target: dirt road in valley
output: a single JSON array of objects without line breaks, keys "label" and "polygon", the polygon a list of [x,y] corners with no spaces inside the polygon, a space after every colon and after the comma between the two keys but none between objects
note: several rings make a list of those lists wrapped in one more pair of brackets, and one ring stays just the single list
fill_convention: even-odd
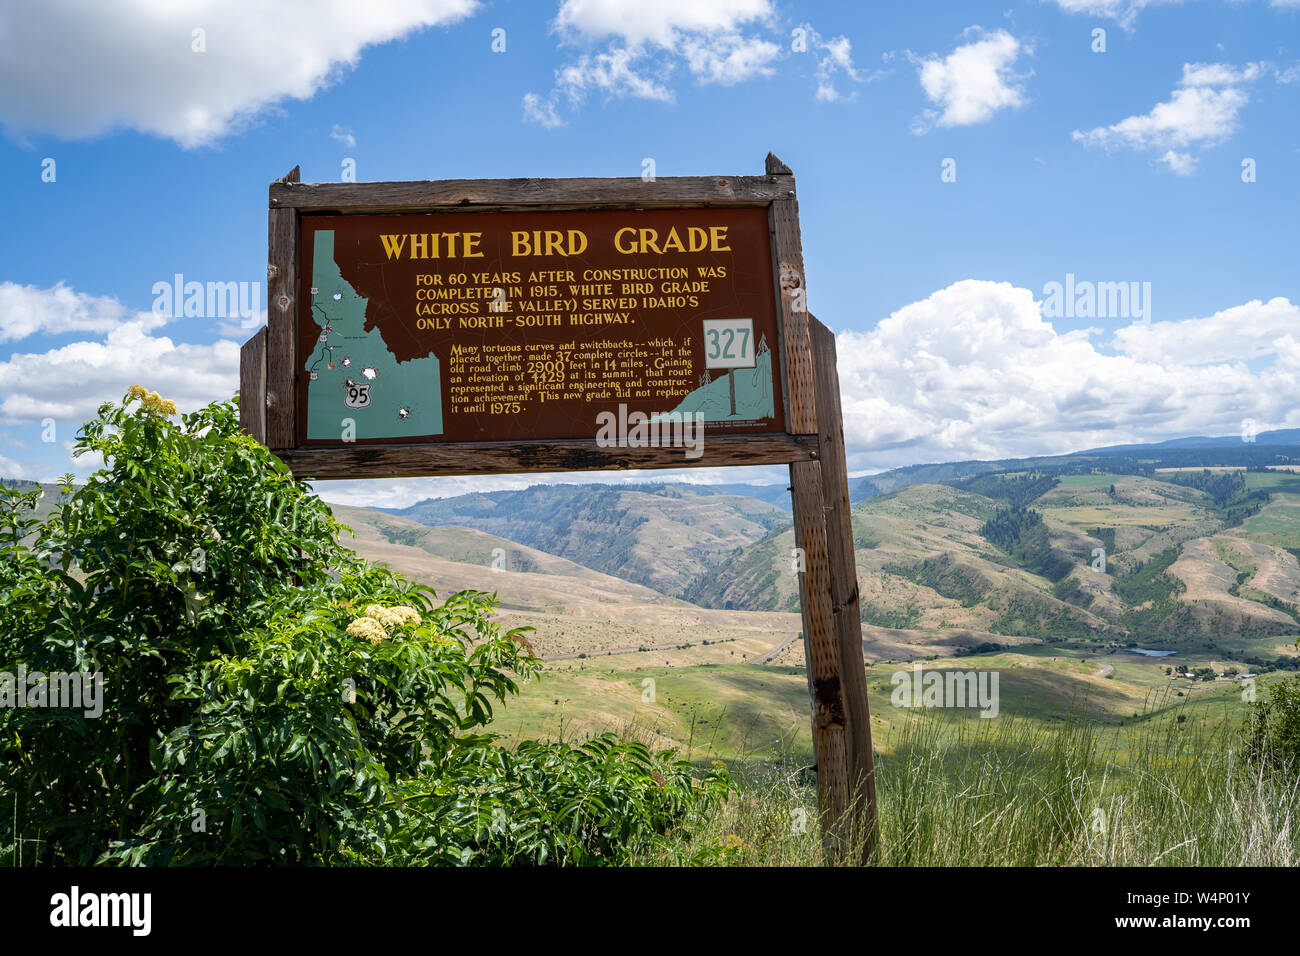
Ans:
[{"label": "dirt road in valley", "polygon": [[760,664],[766,663],[771,660],[786,647],[800,636],[798,632],[793,632],[788,637],[769,652],[754,659],[751,663]]}]

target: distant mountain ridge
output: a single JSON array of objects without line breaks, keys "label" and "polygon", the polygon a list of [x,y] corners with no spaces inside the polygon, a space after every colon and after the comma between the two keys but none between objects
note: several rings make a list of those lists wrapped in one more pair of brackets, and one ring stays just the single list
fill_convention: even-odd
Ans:
[{"label": "distant mountain ridge", "polygon": [[[552,483],[558,487],[617,487],[654,493],[654,489],[669,488],[686,490],[701,495],[741,495],[758,499],[791,512],[790,488],[784,483],[759,484],[738,482],[710,484],[687,482],[649,482],[613,485],[589,482],[576,484],[568,483]],[[466,494],[423,499],[409,506],[395,507],[371,506],[369,510],[402,515],[414,509],[438,502],[467,496]],[[518,493],[506,490],[493,492],[471,493],[495,500]],[[525,490],[546,486],[540,484],[532,486]]]},{"label": "distant mountain ridge", "polygon": [[1221,448],[1250,444],[1275,446],[1284,445],[1300,445],[1300,429],[1281,429],[1257,433],[1253,442],[1246,442],[1239,436],[1221,436],[1217,437],[1195,436],[1172,439],[1154,443],[1106,446],[1081,452],[1078,454],[1091,454],[1108,453],[1117,454],[1143,450],[1171,448],[1197,448],[1208,447]]},{"label": "distant mountain ridge", "polygon": [[424,501],[409,507],[385,512],[431,526],[463,526],[503,537],[680,599],[694,582],[728,557],[791,521],[789,511],[749,494],[733,494],[700,486],[667,483],[624,486],[601,484],[571,485],[536,485],[521,491],[477,493]]},{"label": "distant mountain ridge", "polygon": [[877,494],[892,492],[913,484],[938,483],[995,472],[1013,472],[1033,469],[1049,473],[1067,473],[1096,468],[1144,473],[1156,468],[1300,464],[1300,428],[1259,432],[1252,443],[1243,441],[1240,435],[1216,437],[1195,436],[1150,443],[1106,446],[1062,455],[910,465],[873,475],[850,479],[850,500],[855,503]]}]

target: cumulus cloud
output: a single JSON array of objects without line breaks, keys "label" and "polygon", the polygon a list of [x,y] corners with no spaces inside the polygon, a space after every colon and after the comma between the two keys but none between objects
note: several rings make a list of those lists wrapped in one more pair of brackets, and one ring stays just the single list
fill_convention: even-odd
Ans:
[{"label": "cumulus cloud", "polygon": [[713,0],[705,4],[696,0],[656,0],[652,4],[640,0],[563,0],[553,25],[562,34],[596,40],[617,38],[629,45],[649,44],[672,49],[683,34],[727,34],[744,25],[770,20],[774,16],[770,0]]},{"label": "cumulus cloud", "polygon": [[664,102],[672,101],[673,95],[666,85],[639,71],[643,67],[669,72],[671,68],[656,64],[643,51],[620,48],[602,53],[587,55],[557,71],[557,87],[574,102],[581,102],[589,92],[596,91],[615,97],[627,96]]},{"label": "cumulus cloud", "polygon": [[1300,307],[1280,296],[1267,302],[1257,300],[1226,309],[1204,318],[1131,325],[1115,332],[1116,349],[1134,358],[1169,365],[1198,365],[1238,361],[1249,361],[1273,355],[1287,360],[1287,344],[1300,329]]},{"label": "cumulus cloud", "polygon": [[117,300],[110,297],[97,297],[77,292],[61,283],[47,289],[5,281],[0,283],[0,343],[20,340],[35,334],[57,334],[69,332],[107,332],[121,322],[127,311]]},{"label": "cumulus cloud", "polygon": [[1189,154],[1170,149],[1158,158],[1158,162],[1162,163],[1171,171],[1177,175],[1188,176],[1195,172],[1197,165],[1196,159]]},{"label": "cumulus cloud", "polygon": [[1269,63],[1250,63],[1242,67],[1219,63],[1189,63],[1183,65],[1183,75],[1169,100],[1158,104],[1145,114],[1128,117],[1114,124],[1085,131],[1073,130],[1072,139],[1087,146],[1111,150],[1122,148],[1162,154],[1156,158],[1177,175],[1189,175],[1197,169],[1197,158],[1192,151],[1208,149],[1229,139],[1239,129],[1241,112],[1250,100],[1246,87],[1267,73],[1277,75],[1276,69]]},{"label": "cumulus cloud", "polygon": [[683,39],[681,52],[691,73],[702,83],[716,83],[730,86],[758,76],[771,76],[775,71],[772,63],[780,56],[781,50],[774,42],[757,37],[745,37],[735,32],[712,38],[695,35]]},{"label": "cumulus cloud", "polygon": [[136,0],[88,4],[74,0],[10,0],[0,10],[0,121],[13,136],[35,130],[66,138],[92,137],[121,127],[168,138],[187,148],[211,143],[244,124],[271,105],[288,98],[307,99],[346,68],[355,65],[365,47],[395,40],[421,28],[452,23],[475,10],[476,0],[281,0],[272,4],[251,0],[193,0],[184,4]]},{"label": "cumulus cloud", "polygon": [[[1284,299],[1248,303],[1203,319],[1130,326],[1116,334],[1114,349],[1094,341],[1096,330],[1055,331],[1031,291],[1002,282],[964,280],[897,311],[868,332],[841,332],[837,342],[847,445],[852,469],[893,467],[911,463],[1060,453],[1111,443],[1156,440],[1184,434],[1233,434],[1247,416],[1275,428],[1300,424],[1293,400],[1300,377],[1295,340],[1278,331],[1295,327],[1296,306]],[[1252,372],[1243,359],[1276,356],[1263,368]],[[1211,336],[1225,343],[1216,356]]]},{"label": "cumulus cloud", "polygon": [[1021,54],[1032,55],[1033,47],[1003,30],[989,33],[972,26],[964,34],[975,39],[956,47],[946,58],[934,53],[924,57],[908,54],[918,71],[919,80],[926,97],[939,109],[926,111],[914,121],[913,132],[922,133],[934,126],[948,127],[979,124],[989,121],[999,110],[1021,107],[1027,100],[1024,82],[1033,73],[1017,74],[1013,68]]},{"label": "cumulus cloud", "polygon": [[771,28],[776,22],[771,0],[720,0],[706,4],[691,0],[666,0],[648,4],[640,0],[563,0],[552,25],[563,46],[588,49],[555,71],[555,85],[549,93],[528,92],[522,100],[524,119],[549,128],[565,125],[558,108],[562,102],[576,108],[592,93],[614,99],[627,97],[667,103],[676,99],[671,82],[680,71],[701,84],[733,85],[773,74],[783,51],[779,43],[754,31]]},{"label": "cumulus cloud", "polygon": [[63,310],[74,316],[81,301],[110,302],[111,324],[81,322],[77,330],[104,333],[42,352],[14,352],[0,364],[0,424],[32,424],[50,417],[60,424],[74,427],[93,415],[100,403],[121,398],[130,384],[142,384],[175,401],[182,411],[192,410],[217,399],[229,398],[238,386],[239,345],[227,339],[206,345],[181,343],[157,332],[171,320],[152,313],[128,314],[114,302],[85,296],[61,286],[39,292],[48,301],[38,306],[47,328],[70,328],[75,319],[50,318]]},{"label": "cumulus cloud", "polygon": [[778,63],[793,53],[810,54],[815,62],[815,99],[827,102],[852,99],[855,94],[841,90],[841,82],[868,83],[888,73],[884,68],[865,75],[854,65],[851,42],[847,36],[825,38],[806,22],[784,35],[772,0],[716,0],[707,4],[694,0],[664,0],[650,4],[640,0],[563,0],[551,27],[564,47],[582,51],[555,71],[555,82],[549,93],[529,92],[521,100],[523,119],[550,129],[566,125],[562,108],[576,108],[594,93],[608,99],[633,98],[664,103],[675,102],[674,82],[682,75],[700,85],[731,86],[776,74]]}]

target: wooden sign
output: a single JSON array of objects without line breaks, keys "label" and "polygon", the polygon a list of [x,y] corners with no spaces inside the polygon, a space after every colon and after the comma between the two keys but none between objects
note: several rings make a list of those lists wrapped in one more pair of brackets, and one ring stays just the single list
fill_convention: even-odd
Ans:
[{"label": "wooden sign", "polygon": [[794,176],[770,153],[764,175],[646,179],[457,180],[399,183],[300,183],[297,169],[269,187],[268,324],[241,351],[241,423],[303,479],[775,464],[790,464],[810,695],[826,848],[840,856],[856,831],[869,854],[874,835],[875,789],[834,338],[807,310]]},{"label": "wooden sign", "polygon": [[786,432],[778,362],[773,362],[778,336],[767,215],[762,208],[312,215],[301,219],[299,262],[298,352],[296,446],[317,447],[348,444],[489,442],[598,438],[604,426],[642,423],[640,439],[660,438],[658,425],[691,426],[686,457],[697,457],[710,436]]}]

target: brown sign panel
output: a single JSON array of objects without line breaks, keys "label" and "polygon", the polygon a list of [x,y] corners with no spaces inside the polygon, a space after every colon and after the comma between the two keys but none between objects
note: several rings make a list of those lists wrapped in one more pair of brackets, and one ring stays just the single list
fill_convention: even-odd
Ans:
[{"label": "brown sign panel", "polygon": [[705,437],[786,432],[781,383],[781,342],[767,209],[735,207],[302,215],[299,241],[296,380],[297,446],[524,441],[625,436],[696,425]]}]

